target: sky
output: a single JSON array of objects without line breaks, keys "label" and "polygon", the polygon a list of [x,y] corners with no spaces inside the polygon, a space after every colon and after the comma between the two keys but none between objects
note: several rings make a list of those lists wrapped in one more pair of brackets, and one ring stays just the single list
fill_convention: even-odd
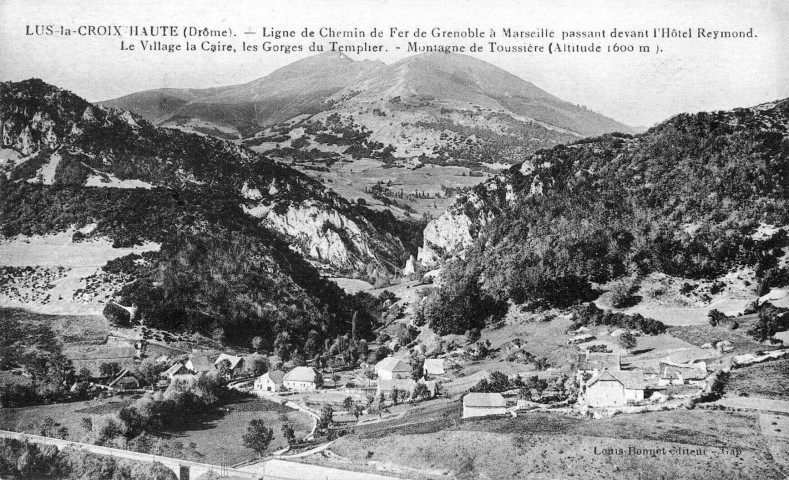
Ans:
[{"label": "sky", "polygon": [[[507,28],[532,31],[543,28],[560,31],[637,30],[660,28],[691,29],[694,39],[622,39],[621,43],[650,46],[650,53],[555,54],[535,53],[470,53],[500,67],[571,103],[579,104],[633,126],[650,126],[677,113],[750,106],[789,96],[789,3],[782,0],[655,0],[651,1],[555,0],[551,1],[385,0],[342,1],[316,0],[167,1],[135,0],[112,2],[93,0],[51,1],[40,0],[0,0],[0,81],[37,77],[95,102],[143,90],[162,87],[199,88],[244,83],[261,77],[287,64],[309,56],[311,52],[179,52],[121,51],[120,42],[135,43],[129,37],[28,35],[38,25],[74,27],[93,25],[139,26],[170,25],[232,30],[236,39],[213,39],[220,43],[263,43],[262,35],[244,36],[244,31],[317,29],[324,26],[339,30],[401,29],[406,30],[439,28],[449,31],[476,27],[486,31]],[[351,39],[346,42],[383,43],[385,51],[347,56],[391,63],[407,56],[404,39]],[[697,29],[754,31],[756,38],[734,39],[696,38]],[[554,42],[587,45],[596,40],[556,38]],[[548,44],[543,40],[520,39],[510,44]],[[595,42],[604,46],[621,42],[607,38]],[[432,44],[441,40],[428,38],[419,41]],[[171,41],[184,44],[183,36]]]}]

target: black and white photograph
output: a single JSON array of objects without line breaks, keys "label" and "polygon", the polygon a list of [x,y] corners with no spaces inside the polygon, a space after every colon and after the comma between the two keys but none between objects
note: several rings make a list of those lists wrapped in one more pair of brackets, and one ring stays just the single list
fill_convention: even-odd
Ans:
[{"label": "black and white photograph", "polygon": [[0,480],[554,480],[789,479],[789,2],[781,0],[523,0],[244,0],[229,2],[202,0],[0,0]]}]

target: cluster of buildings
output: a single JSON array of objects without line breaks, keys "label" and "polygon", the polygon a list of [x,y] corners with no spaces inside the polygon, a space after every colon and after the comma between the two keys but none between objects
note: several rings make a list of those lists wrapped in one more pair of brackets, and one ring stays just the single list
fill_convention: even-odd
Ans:
[{"label": "cluster of buildings", "polygon": [[304,391],[315,390],[322,386],[322,379],[321,374],[311,367],[303,366],[298,366],[286,373],[280,370],[271,370],[256,378],[253,384],[253,391],[270,394],[284,390],[295,391]]},{"label": "cluster of buildings", "polygon": [[708,375],[706,363],[702,362],[691,364],[680,364],[665,360],[660,361],[657,374],[648,373],[641,369],[622,370],[620,355],[611,353],[593,353],[587,352],[579,355],[577,372],[582,389],[582,402],[591,407],[601,407],[622,406],[652,398],[660,398],[663,390],[672,385],[684,385],[688,384],[702,386]]},{"label": "cluster of buildings", "polygon": [[[418,381],[413,379],[413,370],[410,364],[405,360],[393,357],[387,357],[376,364],[375,369],[378,379],[375,388],[375,394],[391,400],[396,393],[400,399],[412,398],[419,385],[424,385],[431,397],[437,395],[439,388],[439,380],[444,373],[444,363],[442,359],[429,359],[424,362],[423,375]],[[282,391],[306,391],[315,390],[322,387],[323,383],[319,372],[310,367],[303,366],[295,368],[287,373],[279,370],[270,370],[253,381],[253,392],[260,395],[267,395]]]},{"label": "cluster of buildings", "polygon": [[[689,364],[674,363],[667,359],[660,361],[658,371],[647,372],[641,369],[622,370],[620,354],[586,352],[578,355],[576,363],[576,379],[580,387],[578,403],[590,407],[619,407],[633,404],[647,400],[656,400],[665,398],[664,391],[672,386],[691,385],[703,387],[709,374],[705,362]],[[508,408],[506,399],[501,393],[469,393],[463,397],[463,418],[494,415],[505,415],[516,408]]]}]

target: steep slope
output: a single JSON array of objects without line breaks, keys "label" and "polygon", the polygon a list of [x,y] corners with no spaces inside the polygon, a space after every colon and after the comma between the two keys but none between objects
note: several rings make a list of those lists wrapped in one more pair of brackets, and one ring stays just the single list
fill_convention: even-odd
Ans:
[{"label": "steep slope", "polygon": [[263,126],[278,123],[302,114],[313,114],[330,107],[325,102],[329,97],[345,87],[367,76],[383,66],[381,62],[365,61],[354,61],[343,54],[328,52],[295,62],[279,69],[264,77],[245,84],[207,89],[160,89],[142,92],[115,99],[99,102],[103,105],[134,111],[155,124],[176,125],[178,120],[189,119],[198,119],[226,127],[233,127],[243,134],[253,133]]},{"label": "steep slope", "polygon": [[[101,273],[123,279],[115,296],[126,304],[137,304],[146,325],[196,331],[246,343],[251,335],[261,335],[273,346],[298,351],[312,329],[322,339],[344,334],[354,310],[364,309],[345,296],[336,285],[322,278],[315,265],[331,273],[367,271],[369,264],[382,265],[397,263],[405,253],[399,239],[374,227],[363,208],[352,206],[310,178],[240,147],[223,141],[156,127],[129,112],[97,107],[74,95],[35,79],[22,82],[0,84],[0,123],[4,160],[0,177],[0,232],[5,237],[48,235],[74,227],[83,229],[71,243],[111,240],[114,247],[159,243],[161,249],[111,260]],[[368,331],[373,317],[363,314],[362,331]],[[15,279],[17,273],[3,274],[3,282]],[[379,216],[371,216],[377,224],[384,224]]]},{"label": "steep slope", "polygon": [[[93,186],[126,188],[173,189],[183,194],[203,194],[208,197],[226,195],[228,204],[234,202],[252,217],[289,238],[311,262],[332,274],[365,272],[371,262],[392,268],[401,262],[404,252],[401,241],[385,231],[379,231],[366,217],[365,209],[351,205],[310,178],[278,163],[267,160],[241,147],[214,139],[158,128],[128,112],[96,107],[78,98],[36,81],[3,85],[2,133],[4,145],[11,146],[27,157],[24,161],[6,165],[8,178],[14,182],[71,187]],[[4,226],[10,232],[26,227],[23,219],[11,216],[4,219]]]},{"label": "steep slope", "polygon": [[511,299],[518,303],[565,305],[590,297],[592,282],[603,283],[627,274],[643,275],[654,272],[690,279],[717,279],[740,268],[753,268],[758,282],[754,293],[789,284],[789,271],[782,266],[788,240],[785,228],[789,220],[789,99],[750,108],[677,116],[637,136],[607,135],[539,152],[521,165],[459,197],[451,208],[427,227],[420,259],[428,266],[435,266],[440,258],[464,256],[443,270],[447,284],[481,284],[481,293],[499,301]]},{"label": "steep slope", "polygon": [[359,102],[369,102],[380,98],[405,97],[417,96],[447,103],[472,105],[494,110],[505,111],[584,136],[593,136],[614,131],[631,133],[630,127],[598,114],[561,100],[530,83],[498,67],[470,56],[457,54],[430,53],[408,57],[393,64],[370,78],[350,86],[345,90],[359,92],[353,99]]}]

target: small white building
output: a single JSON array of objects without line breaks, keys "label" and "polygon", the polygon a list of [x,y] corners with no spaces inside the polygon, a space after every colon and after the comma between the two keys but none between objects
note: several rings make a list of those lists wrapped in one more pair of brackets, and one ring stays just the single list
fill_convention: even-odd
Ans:
[{"label": "small white building", "polygon": [[444,359],[425,359],[423,369],[423,374],[426,376],[441,376],[445,374],[444,363]]},{"label": "small white building", "polygon": [[318,383],[322,380],[321,376],[314,368],[305,366],[299,366],[288,372],[283,377],[283,387],[289,390],[314,390],[318,388]]},{"label": "small white building", "polygon": [[506,401],[500,393],[468,393],[463,399],[463,418],[497,415],[506,415]]},{"label": "small white building", "polygon": [[379,379],[388,380],[409,378],[411,376],[412,370],[409,364],[400,359],[391,356],[382,360],[377,363],[375,369]]},{"label": "small white building", "polygon": [[262,392],[276,392],[282,390],[285,374],[283,371],[275,370],[269,370],[269,371],[255,379],[253,386],[254,390]]},{"label": "small white building", "polygon": [[669,385],[695,384],[698,385],[703,384],[708,374],[705,362],[700,362],[693,364],[677,364],[666,361],[660,361],[660,376],[657,384],[662,386]]},{"label": "small white building", "polygon": [[643,401],[646,388],[646,383],[642,370],[624,371],[613,371],[604,370],[589,380],[586,385],[586,404],[593,407],[616,406],[626,405],[630,402]]}]

